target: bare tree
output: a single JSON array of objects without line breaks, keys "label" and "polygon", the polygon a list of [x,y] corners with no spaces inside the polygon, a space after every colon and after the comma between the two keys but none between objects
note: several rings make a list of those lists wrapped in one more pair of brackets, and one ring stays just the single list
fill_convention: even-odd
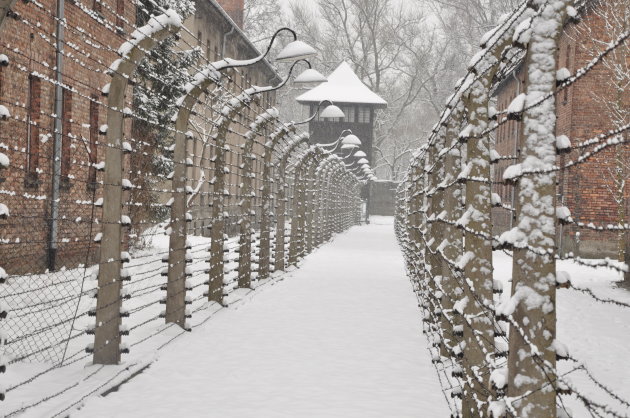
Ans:
[{"label": "bare tree", "polygon": [[[330,72],[342,61],[347,61],[366,85],[386,99],[389,104],[388,109],[377,113],[375,147],[377,160],[376,165],[384,169],[378,173],[393,179],[406,167],[410,150],[419,147],[420,137],[434,121],[438,110],[429,113],[429,118],[418,118],[417,114],[425,111],[425,95],[433,81],[440,78],[435,74],[442,68],[439,34],[428,25],[420,8],[392,0],[319,0],[315,7],[299,4],[292,4],[293,25],[301,28],[307,41],[317,46],[322,55],[317,64]],[[401,128],[408,120],[414,120],[413,124]]]},{"label": "bare tree", "polygon": [[277,0],[245,0],[244,17],[244,31],[256,46],[261,50],[266,48],[270,39],[276,30],[285,25],[287,19],[282,8]]}]

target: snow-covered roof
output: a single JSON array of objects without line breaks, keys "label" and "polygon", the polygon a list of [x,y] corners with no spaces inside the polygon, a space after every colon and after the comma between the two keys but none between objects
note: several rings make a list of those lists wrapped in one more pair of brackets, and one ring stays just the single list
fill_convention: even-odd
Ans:
[{"label": "snow-covered roof", "polygon": [[340,66],[328,77],[328,82],[323,83],[295,99],[300,103],[318,103],[324,100],[330,100],[336,103],[357,103],[374,105],[378,107],[387,107],[387,102],[367,87],[354,72],[348,63],[342,62]]}]

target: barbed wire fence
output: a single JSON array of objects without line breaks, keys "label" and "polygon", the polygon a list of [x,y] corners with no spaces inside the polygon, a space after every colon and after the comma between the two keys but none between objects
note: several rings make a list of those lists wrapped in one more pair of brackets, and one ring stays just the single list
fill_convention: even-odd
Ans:
[{"label": "barbed wire fence", "polygon": [[[592,138],[571,138],[555,134],[556,97],[591,72],[616,49],[626,47],[630,32],[623,30],[583,67],[571,73],[567,68],[556,69],[560,35],[567,21],[578,23],[587,10],[584,2],[535,0],[524,2],[481,40],[481,49],[470,62],[468,73],[458,84],[425,145],[416,151],[404,182],[399,186],[395,229],[424,318],[422,326],[431,343],[429,350],[453,417],[538,417],[573,416],[564,401],[569,398],[577,400],[591,417],[626,417],[630,403],[597,377],[587,364],[556,338],[556,297],[557,287],[584,293],[595,301],[629,309],[628,302],[598,296],[588,288],[572,283],[568,274],[556,270],[556,260],[569,260],[580,265],[609,270],[611,275],[627,274],[629,265],[617,260],[588,260],[569,252],[559,253],[557,228],[559,224],[600,234],[630,230],[627,222],[599,224],[594,220],[573,218],[568,208],[557,200],[556,177],[595,158],[614,158],[614,148],[628,149],[628,125],[611,125],[607,131]],[[492,94],[497,83],[509,76],[518,62],[522,62],[526,77],[524,90],[505,108],[496,110]],[[495,148],[495,133],[501,128],[518,122],[519,133],[516,154],[502,156]],[[513,259],[511,279],[493,280],[494,253],[506,253]],[[492,208],[499,208],[513,218],[512,228],[497,236],[493,230]],[[581,374],[602,394],[595,398],[590,388],[577,387],[569,376]],[[503,203],[493,187],[512,187],[515,204]],[[556,362],[568,362],[562,373]]]},{"label": "barbed wire fence", "polygon": [[[3,23],[0,44],[0,224],[0,323],[1,333],[0,372],[8,371],[9,380],[0,385],[4,416],[13,417],[73,390],[104,371],[99,367],[79,381],[60,381],[34,396],[32,388],[59,370],[91,359],[94,365],[117,365],[124,354],[158,343],[160,348],[205,322],[220,308],[236,302],[249,292],[281,277],[272,273],[295,268],[308,253],[360,221],[362,181],[348,169],[341,158],[309,142],[309,136],[291,123],[284,123],[271,103],[271,87],[258,87],[238,68],[220,71],[224,61],[213,62],[204,55],[189,68],[190,80],[177,104],[171,124],[163,125],[141,115],[131,103],[138,65],[162,41],[178,35],[180,47],[194,49],[195,36],[183,26],[182,18],[170,8],[146,19],[146,26],[135,27],[135,8],[120,11],[102,1],[98,14],[82,0],[75,0],[76,12],[90,18],[87,27],[74,18],[59,19],[46,1],[15,5]],[[168,132],[169,142],[156,144],[132,127],[138,123]],[[59,52],[66,63],[58,75],[41,53],[46,48]],[[91,390],[92,394],[130,373],[131,364]],[[63,116],[51,112],[53,92],[63,101]],[[62,416],[88,393],[56,413]],[[59,23],[67,36],[51,36]],[[153,73],[149,82],[166,83]],[[58,182],[51,195],[48,185]]]}]

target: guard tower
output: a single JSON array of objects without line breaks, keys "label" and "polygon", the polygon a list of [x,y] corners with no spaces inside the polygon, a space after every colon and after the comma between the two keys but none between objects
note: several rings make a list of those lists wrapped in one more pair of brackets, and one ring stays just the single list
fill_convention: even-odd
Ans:
[{"label": "guard tower", "polygon": [[345,118],[316,118],[309,124],[310,139],[311,143],[320,143],[325,144],[335,142],[344,130],[350,129],[362,142],[361,150],[367,154],[370,162],[374,168],[373,150],[375,110],[387,107],[387,102],[369,89],[358,77],[347,62],[343,62],[328,78],[328,82],[323,83],[295,99],[300,103],[309,107],[309,114],[314,114],[317,106],[321,101],[330,100],[340,107],[345,114]]}]

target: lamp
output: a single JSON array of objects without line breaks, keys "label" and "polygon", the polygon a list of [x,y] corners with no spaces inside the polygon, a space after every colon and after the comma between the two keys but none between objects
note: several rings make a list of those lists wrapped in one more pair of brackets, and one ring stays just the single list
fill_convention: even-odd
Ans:
[{"label": "lamp", "polygon": [[344,112],[337,106],[333,104],[332,104],[328,106],[320,113],[320,117],[325,118],[344,118],[345,116]]},{"label": "lamp", "polygon": [[316,70],[309,68],[303,72],[298,76],[294,79],[294,83],[299,84],[322,83],[328,81],[326,77]]},{"label": "lamp", "polygon": [[251,66],[263,60],[268,56],[277,37],[282,31],[288,31],[293,35],[294,41],[285,46],[276,58],[276,61],[283,62],[295,62],[316,56],[317,52],[313,47],[301,41],[297,41],[297,35],[295,31],[287,27],[283,27],[276,31],[272,37],[267,49],[265,53],[255,58],[247,60],[237,60],[230,58],[225,58],[210,65],[215,71],[221,71],[232,68]]},{"label": "lamp", "polygon": [[297,35],[291,30],[287,28],[284,28],[279,30],[276,34],[283,30],[290,30],[294,35],[294,41],[285,46],[276,58],[276,62],[290,62],[302,59],[306,59],[311,58],[317,55],[317,51],[312,47],[302,41],[297,40]]},{"label": "lamp", "polygon": [[360,147],[362,144],[361,140],[355,135],[353,134],[349,134],[343,139],[342,144],[345,145],[352,145],[356,147]]}]

